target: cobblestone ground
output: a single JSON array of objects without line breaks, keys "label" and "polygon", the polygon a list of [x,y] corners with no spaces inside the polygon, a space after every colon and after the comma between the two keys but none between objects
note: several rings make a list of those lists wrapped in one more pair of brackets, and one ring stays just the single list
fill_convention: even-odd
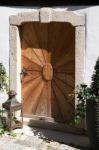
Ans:
[{"label": "cobblestone ground", "polygon": [[30,128],[26,126],[25,125],[23,129],[18,129],[13,132],[17,133],[17,136],[14,138],[6,134],[5,134],[1,137],[0,138],[0,150],[77,150],[77,149],[64,144],[59,143],[54,141],[49,141],[43,138],[41,138],[41,135],[37,134],[38,135],[33,134],[36,133],[32,131],[34,130],[31,131],[31,128]]}]

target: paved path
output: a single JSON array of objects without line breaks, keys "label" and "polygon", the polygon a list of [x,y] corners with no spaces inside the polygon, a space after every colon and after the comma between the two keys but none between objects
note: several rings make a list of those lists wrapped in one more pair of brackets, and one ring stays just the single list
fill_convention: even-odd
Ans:
[{"label": "paved path", "polygon": [[[87,141],[87,144],[89,144],[88,141],[89,143],[88,139],[84,139],[84,136],[81,140],[78,136],[78,140],[76,136],[76,139],[74,135],[74,138],[73,136],[68,134],[64,134],[63,136],[56,132],[56,133],[52,131],[45,130],[43,129],[43,131],[42,133],[44,133],[44,131],[45,131],[46,134],[41,134],[39,131],[40,130],[41,132],[41,129],[40,128],[37,132],[37,129],[31,128],[27,126],[24,126],[23,129],[17,129],[13,131],[18,134],[17,135],[15,138],[11,137],[6,134],[1,137],[0,138],[0,150],[79,150],[76,148],[74,148],[65,144],[61,144],[60,142],[65,142],[66,141],[68,143],[71,137],[72,140],[71,141],[75,140],[76,144],[77,145],[80,141],[80,144],[84,145]],[[45,136],[45,135],[49,135],[49,136],[47,140]],[[54,134],[54,138],[50,138],[52,137],[52,134]],[[51,139],[53,139],[53,141],[51,140],[50,141],[48,139]],[[56,140],[55,138],[56,136]],[[85,150],[84,148],[83,150]],[[86,150],[88,150],[87,148]],[[60,140],[61,138],[61,141]]]},{"label": "paved path", "polygon": [[57,142],[48,142],[44,141],[41,139],[36,139],[33,137],[29,136],[25,138],[21,137],[18,139],[7,138],[9,137],[5,138],[4,136],[1,140],[0,138],[0,150],[75,150],[77,149],[68,146],[64,144],[61,144]]},{"label": "paved path", "polygon": [[33,129],[30,128],[26,126],[25,125],[23,129],[15,129],[17,130],[13,131],[17,133],[17,136],[14,138],[5,134],[1,137],[0,138],[0,150],[78,150],[74,148],[64,144],[62,144],[58,142],[53,141],[49,141],[43,137],[42,139],[41,136],[38,132],[38,134],[35,134],[35,130],[33,133]]}]

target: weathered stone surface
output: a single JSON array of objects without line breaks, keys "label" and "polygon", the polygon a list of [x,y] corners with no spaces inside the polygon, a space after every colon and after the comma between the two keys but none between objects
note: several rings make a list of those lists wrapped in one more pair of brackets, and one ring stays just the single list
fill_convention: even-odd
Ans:
[{"label": "weathered stone surface", "polygon": [[75,85],[80,85],[78,84],[84,83],[84,78],[85,64],[85,27],[79,27],[81,26],[77,27],[76,28],[76,32],[75,47],[75,57],[76,55],[75,60],[76,58],[75,63],[75,71],[76,69],[75,73],[76,71],[75,78]]},{"label": "weathered stone surface", "polygon": [[17,93],[17,97],[20,102],[21,100],[21,85],[20,81],[21,65],[21,50],[20,41],[19,32],[17,26],[10,26],[10,31],[9,29],[10,35],[9,43],[10,55],[10,61],[9,59],[10,65],[10,69],[9,67],[10,71],[9,70],[10,77],[10,90],[15,90]]},{"label": "weathered stone surface", "polygon": [[46,23],[54,21],[57,22],[68,22],[72,24],[73,26],[77,26],[81,25],[79,26],[85,25],[85,16],[83,15],[78,14],[71,11],[57,11],[51,8],[48,8],[47,7],[39,9],[29,12],[20,13],[14,16],[15,15],[10,16],[9,21],[11,25],[20,25],[25,22],[33,22],[37,21],[38,22],[40,21],[42,23]]},{"label": "weathered stone surface", "polygon": [[39,21],[39,10],[35,10],[35,11],[28,12],[20,13],[19,14],[15,16],[13,15],[9,17],[10,26],[11,25],[21,25],[22,23],[29,22],[35,22]]},{"label": "weathered stone surface", "polygon": [[46,22],[51,22],[52,20],[52,8],[41,8],[40,11],[40,22],[43,22],[41,23]]},{"label": "weathered stone surface", "polygon": [[84,25],[85,23],[85,16],[80,15],[71,11],[57,11],[53,10],[52,13],[52,21],[56,21],[57,23],[57,21],[62,22],[68,22],[72,24],[74,26]]},{"label": "weathered stone surface", "polygon": [[15,26],[10,26],[10,37],[9,41],[10,45],[10,89],[15,90],[16,92],[17,88],[16,90],[17,84],[17,76],[16,78],[17,72],[17,27]]},{"label": "weathered stone surface", "polygon": [[[85,27],[78,26],[77,28],[76,26],[76,32],[75,47],[75,86],[80,85],[82,83],[84,83],[85,66]],[[86,129],[86,124],[84,119],[80,125],[80,127],[82,127]],[[78,100],[75,96],[75,105],[77,105],[77,102]]]}]

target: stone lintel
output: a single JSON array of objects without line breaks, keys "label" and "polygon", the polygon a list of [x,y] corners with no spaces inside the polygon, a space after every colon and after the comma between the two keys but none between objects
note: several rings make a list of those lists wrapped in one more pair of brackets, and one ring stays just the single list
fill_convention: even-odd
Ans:
[{"label": "stone lintel", "polygon": [[42,22],[47,23],[52,21],[52,8],[41,8],[39,13],[40,17],[40,22],[42,23],[44,23]]},{"label": "stone lintel", "polygon": [[9,18],[10,25],[21,25],[22,23],[29,22],[39,22],[39,11],[38,10],[36,11],[26,12],[22,13],[24,12],[20,13],[16,14],[18,15],[11,15]]},{"label": "stone lintel", "polygon": [[66,11],[60,10],[62,11],[55,10],[51,8],[45,8],[47,7],[43,8],[33,11],[29,12],[23,12],[16,15],[9,16],[11,17],[9,19],[10,25],[21,25],[22,23],[29,22],[39,22],[43,23],[54,22],[66,22],[70,23],[74,26],[81,26],[85,25],[85,17],[84,15],[80,15],[74,12],[70,11]]},{"label": "stone lintel", "polygon": [[78,14],[71,11],[54,11],[53,9],[52,17],[52,21],[54,21],[58,22],[56,21],[61,22],[66,22],[70,23],[74,26],[80,26],[81,24],[81,26],[85,25],[85,16],[81,15]]}]

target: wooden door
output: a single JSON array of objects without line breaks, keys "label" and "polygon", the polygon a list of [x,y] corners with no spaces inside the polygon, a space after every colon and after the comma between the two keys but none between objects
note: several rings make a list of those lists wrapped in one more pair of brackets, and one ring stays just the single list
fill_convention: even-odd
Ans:
[{"label": "wooden door", "polygon": [[75,32],[74,27],[70,25],[72,24],[66,23],[59,23],[24,23],[20,28],[20,32],[22,52],[22,91],[23,109],[24,115],[35,116],[47,118],[51,118],[54,121],[65,122],[73,117],[75,108],[75,105],[74,98],[69,95],[74,91],[75,81]]}]

